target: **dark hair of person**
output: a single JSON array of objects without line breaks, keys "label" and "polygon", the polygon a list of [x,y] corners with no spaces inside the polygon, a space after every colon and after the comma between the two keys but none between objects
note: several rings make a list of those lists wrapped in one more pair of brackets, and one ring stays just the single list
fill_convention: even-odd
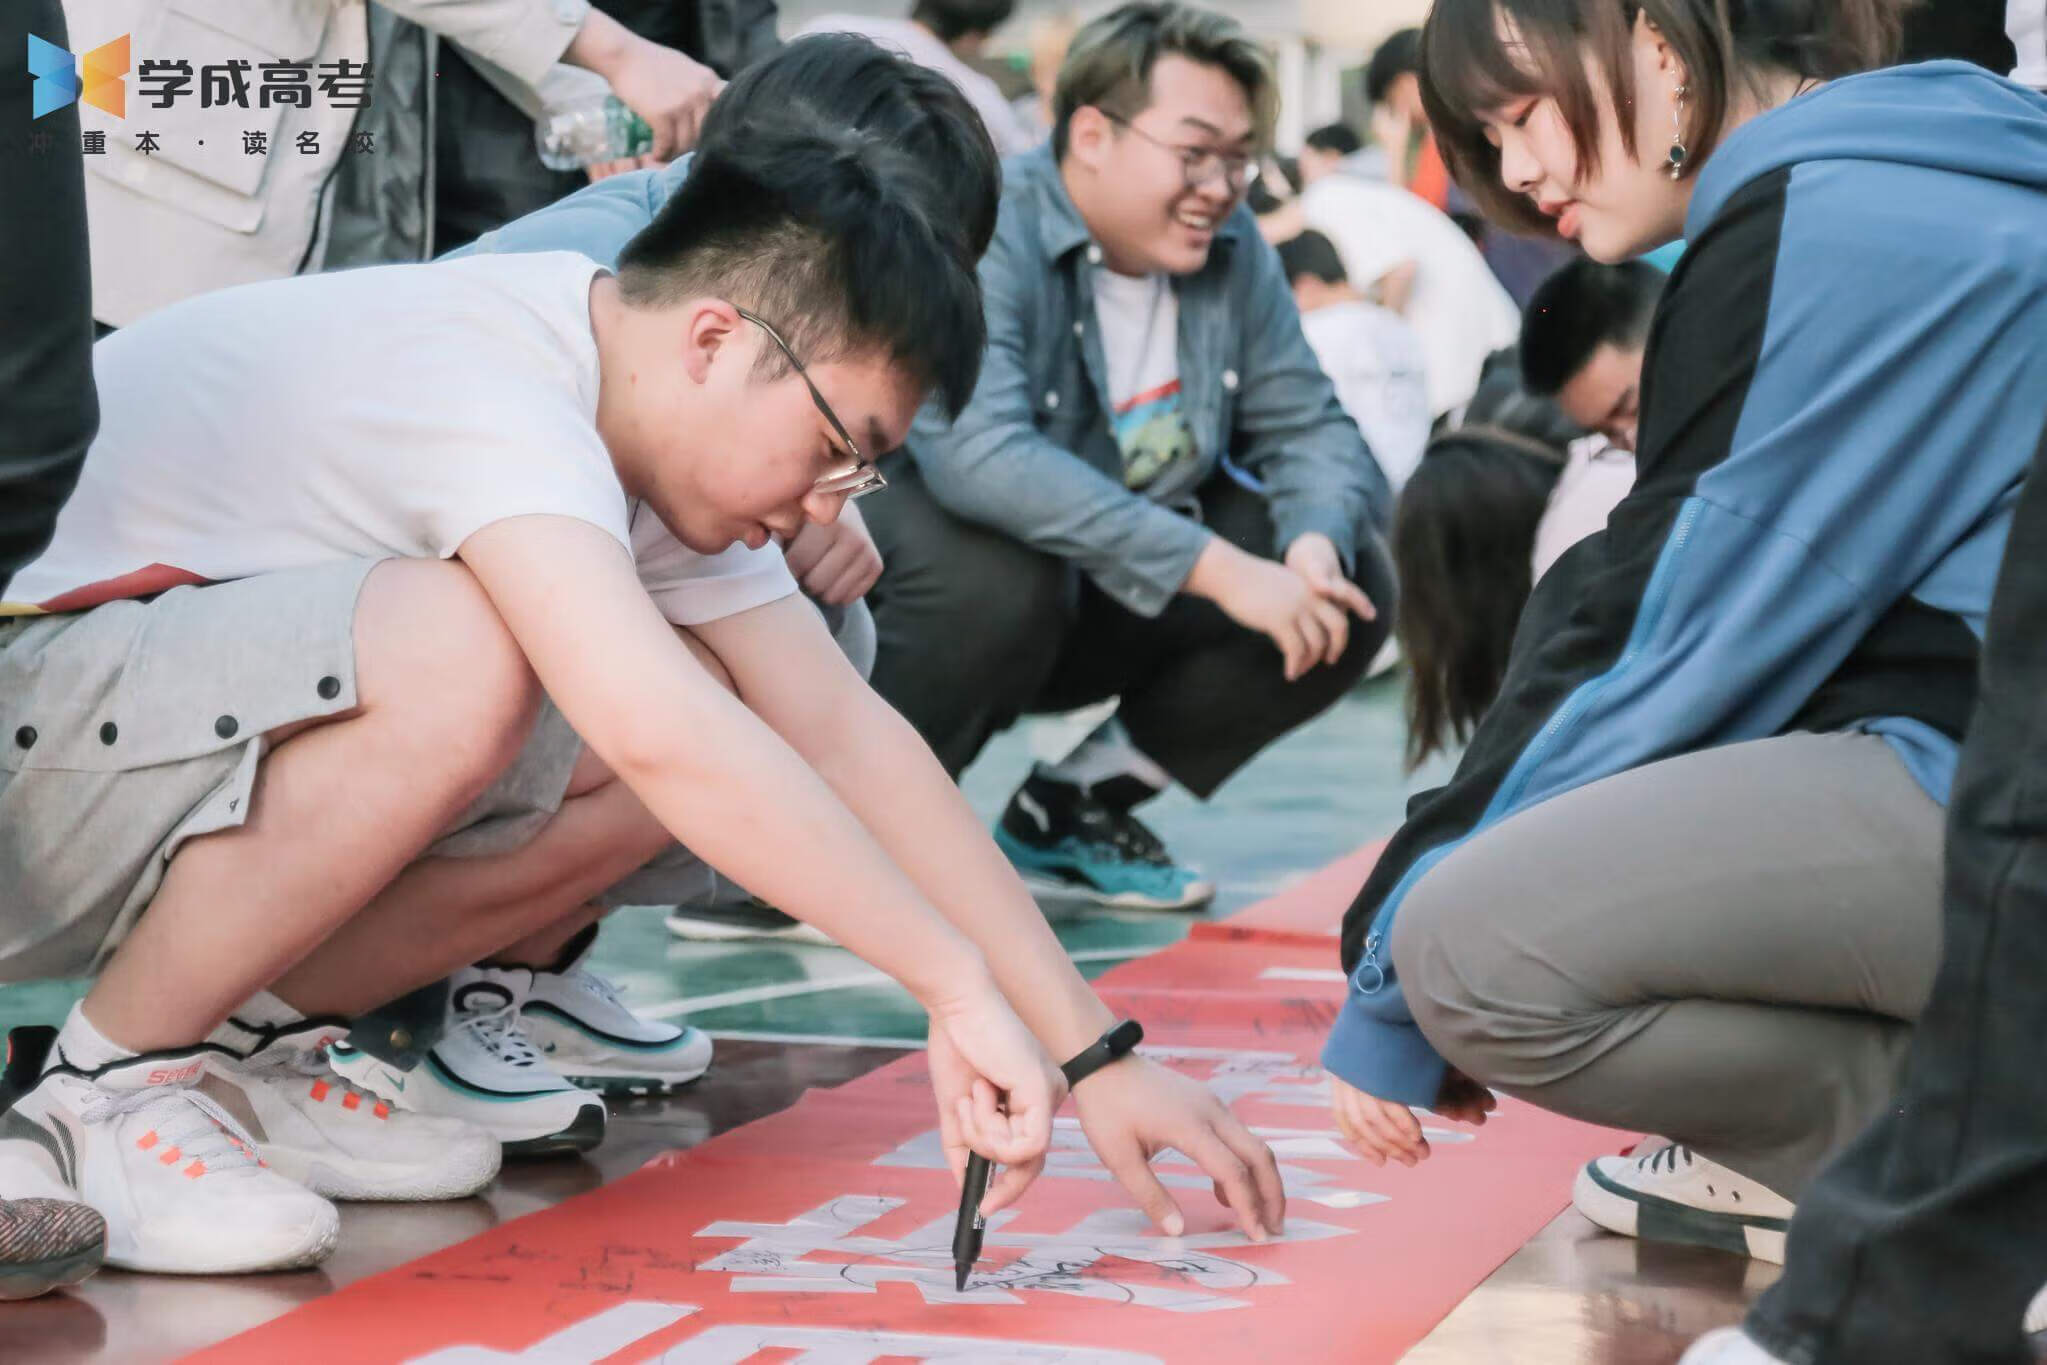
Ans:
[{"label": "dark hair of person", "polygon": [[1364,144],[1359,134],[1348,125],[1338,122],[1319,127],[1308,133],[1304,139],[1305,146],[1326,153],[1342,156],[1348,156],[1360,150]]},{"label": "dark hair of person", "polygon": [[1499,692],[1510,656],[1515,630],[1532,587],[1532,555],[1537,528],[1562,470],[1563,454],[1544,442],[1500,426],[1460,427],[1433,439],[1399,496],[1393,524],[1392,548],[1402,595],[1397,631],[1408,667],[1406,762],[1410,772],[1436,753],[1465,742]]},{"label": "dark hair of person", "polygon": [[[787,113],[748,120],[714,143],[701,144],[689,174],[654,219],[621,252],[617,279],[628,306],[657,309],[704,297],[720,297],[769,321],[807,365],[878,352],[903,369],[955,417],[974,391],[985,341],[985,324],[975,264],[936,171],[878,136]],[[761,378],[774,379],[788,370],[781,349],[761,348]]]},{"label": "dark hair of person", "polygon": [[918,0],[911,12],[911,19],[929,30],[942,41],[949,44],[968,36],[991,33],[1009,18],[1014,9],[1014,0]]},{"label": "dark hair of person", "polygon": [[[1686,73],[1687,96],[1683,140],[1690,153],[1685,174],[1694,174],[1711,154],[1738,99],[1774,73],[1821,81],[1884,65],[1898,49],[1904,7],[1912,0],[1436,0],[1422,33],[1421,84],[1424,109],[1446,164],[1491,221],[1524,233],[1552,236],[1555,224],[1501,183],[1499,150],[1489,142],[1480,115],[1526,98],[1553,97],[1571,131],[1581,176],[1598,170],[1601,119],[1635,108],[1631,35],[1637,16],[1645,16],[1673,47]],[[1619,131],[1629,156],[1661,159],[1664,148],[1637,148],[1633,116],[1619,115]],[[1587,70],[1587,59],[1604,80],[1606,94],[1597,92]],[[1511,47],[1500,36],[1508,25],[1520,41]]]},{"label": "dark hair of person", "polygon": [[1386,100],[1395,81],[1403,75],[1420,75],[1421,29],[1410,27],[1396,32],[1383,41],[1366,66],[1364,87],[1367,100],[1373,105],[1379,105]]},{"label": "dark hair of person", "polygon": [[960,226],[975,260],[985,252],[995,229],[1001,190],[1000,158],[979,115],[952,81],[863,36],[846,33],[824,33],[798,38],[739,73],[712,104],[702,124],[699,149],[726,147],[746,122],[764,115],[807,112],[823,123],[861,131],[904,152],[930,170],[946,199],[946,213]]},{"label": "dark hair of person", "polygon": [[1529,391],[1544,397],[1555,396],[1607,343],[1626,350],[1644,346],[1666,278],[1656,267],[1639,261],[1605,265],[1582,257],[1557,269],[1538,286],[1524,311],[1519,347],[1522,376]]},{"label": "dark hair of person", "polygon": [[1121,6],[1088,23],[1075,34],[1055,84],[1052,145],[1055,157],[1065,157],[1072,116],[1082,107],[1095,107],[1117,119],[1131,120],[1151,105],[1151,75],[1159,58],[1174,54],[1199,64],[1220,68],[1242,87],[1252,110],[1254,136],[1260,147],[1268,143],[1278,106],[1278,86],[1267,54],[1237,20],[1216,10],[1176,3],[1141,0]]},{"label": "dark hair of person", "polygon": [[1322,233],[1310,228],[1280,244],[1277,249],[1285,276],[1289,283],[1305,275],[1333,285],[1348,282],[1347,272],[1333,243]]}]

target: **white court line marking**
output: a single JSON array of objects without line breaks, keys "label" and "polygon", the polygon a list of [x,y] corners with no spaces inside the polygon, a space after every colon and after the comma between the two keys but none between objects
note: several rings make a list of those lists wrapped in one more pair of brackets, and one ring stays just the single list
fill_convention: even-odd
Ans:
[{"label": "white court line marking", "polygon": [[[841,975],[770,984],[671,1001],[633,1010],[643,1018],[665,1019],[718,1008],[797,997],[834,990],[889,984],[893,978],[873,969],[857,969]],[[1155,945],[1139,948],[1082,950],[1068,955],[1074,962],[1117,961],[1139,957],[1155,950]]]},{"label": "white court line marking", "polygon": [[1305,968],[1277,966],[1264,969],[1259,976],[1261,980],[1339,983],[1346,981],[1346,974],[1339,969],[1319,968]]},{"label": "white court line marking", "polygon": [[708,1030],[705,1035],[715,1040],[748,1041],[852,1047],[872,1047],[905,1050],[922,1050],[925,1046],[924,1040],[912,1040],[845,1035],[810,1034],[736,1030]]}]

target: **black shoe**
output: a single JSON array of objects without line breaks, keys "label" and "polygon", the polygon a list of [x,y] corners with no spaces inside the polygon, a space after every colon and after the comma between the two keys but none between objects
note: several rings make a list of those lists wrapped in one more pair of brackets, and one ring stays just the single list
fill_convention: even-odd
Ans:
[{"label": "black shoe", "polygon": [[995,830],[996,842],[1035,891],[1051,896],[1079,898],[1109,907],[1172,910],[1196,909],[1212,899],[1216,888],[1193,869],[1176,864],[1159,838],[1128,810],[1097,793],[1034,773],[1014,795]]}]

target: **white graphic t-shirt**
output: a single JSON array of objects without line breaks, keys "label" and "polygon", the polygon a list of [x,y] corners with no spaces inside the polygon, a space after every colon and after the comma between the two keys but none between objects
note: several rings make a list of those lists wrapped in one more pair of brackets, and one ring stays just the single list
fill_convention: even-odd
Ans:
[{"label": "white graphic t-shirt", "polygon": [[1122,454],[1124,484],[1135,491],[1147,487],[1172,465],[1195,457],[1193,434],[1183,408],[1179,369],[1177,296],[1168,277],[1160,273],[1136,278],[1101,269],[1094,273],[1094,295],[1107,365],[1112,427]]},{"label": "white graphic t-shirt", "polygon": [[1406,321],[1390,310],[1365,301],[1347,301],[1323,307],[1302,315],[1303,332],[1325,373],[1330,377],[1341,405],[1359,428],[1394,492],[1400,490],[1419,463],[1431,432],[1431,416],[1421,344]]},{"label": "white graphic t-shirt", "polygon": [[186,584],[223,581],[352,558],[451,558],[471,534],[497,521],[528,514],[572,516],[602,528],[633,554],[643,586],[671,623],[697,625],[776,600],[797,590],[779,549],[736,546],[709,556],[685,548],[651,510],[628,499],[595,425],[600,372],[588,301],[598,264],[573,252],[481,256],[440,264],[391,266],[267,282],[196,296],[103,340],[93,350],[102,424],[49,547],[14,578],[0,613],[77,611]]}]

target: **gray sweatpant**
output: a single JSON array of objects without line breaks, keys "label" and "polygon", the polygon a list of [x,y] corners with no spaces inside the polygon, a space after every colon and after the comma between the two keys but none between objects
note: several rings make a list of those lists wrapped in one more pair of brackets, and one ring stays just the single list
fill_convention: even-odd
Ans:
[{"label": "gray sweatpant", "polygon": [[1929,994],[1941,952],[1940,882],[1944,816],[1882,739],[1857,733],[1796,734],[1684,755],[1595,782],[1516,815],[1457,849],[1413,887],[1395,917],[1390,946],[1408,1003],[1427,1038],[1453,1065],[1494,1088],[1575,1118],[1670,1137],[1794,1200],[1822,1164],[1879,1111],[1896,1087],[1910,1030]]}]

